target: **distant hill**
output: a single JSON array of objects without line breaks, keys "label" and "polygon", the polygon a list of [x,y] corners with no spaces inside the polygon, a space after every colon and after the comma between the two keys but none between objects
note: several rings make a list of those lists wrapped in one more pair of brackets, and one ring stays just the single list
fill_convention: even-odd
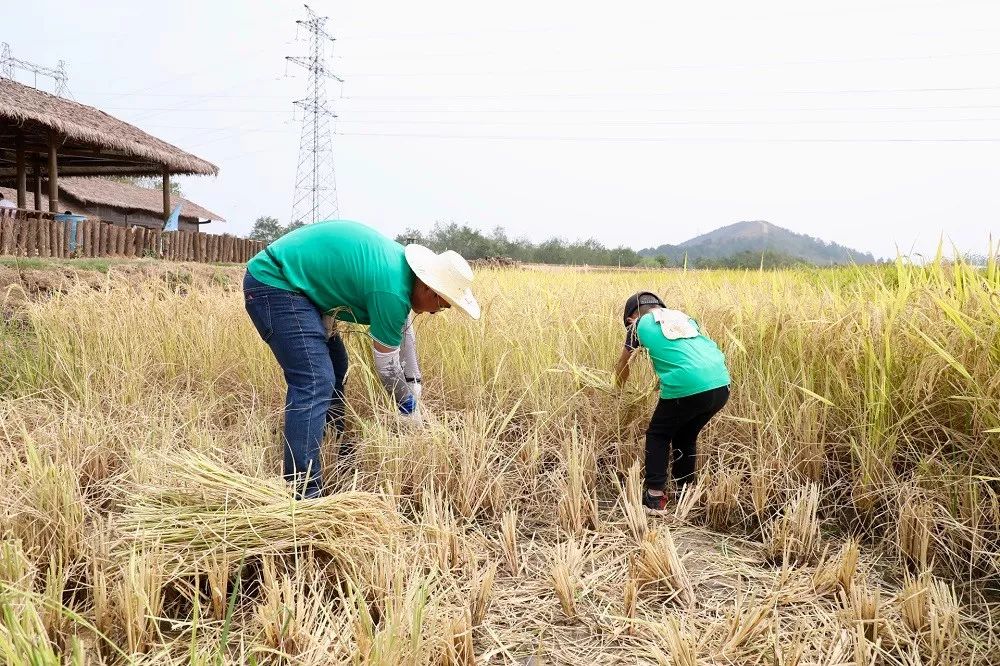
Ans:
[{"label": "distant hill", "polygon": [[663,254],[672,264],[680,264],[687,256],[688,263],[700,260],[715,260],[741,254],[766,252],[785,256],[817,265],[876,263],[872,253],[865,253],[803,234],[799,234],[764,221],[745,221],[725,226],[676,245],[665,244],[654,248],[647,248],[639,251],[640,256],[655,257]]}]

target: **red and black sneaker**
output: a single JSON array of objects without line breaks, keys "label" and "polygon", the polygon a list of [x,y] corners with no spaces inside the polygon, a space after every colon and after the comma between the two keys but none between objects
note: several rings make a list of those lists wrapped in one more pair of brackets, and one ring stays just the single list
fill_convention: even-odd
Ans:
[{"label": "red and black sneaker", "polygon": [[642,501],[644,509],[647,513],[659,515],[664,514],[668,512],[668,497],[666,493],[655,496],[650,494],[647,488],[643,493],[643,497]]}]

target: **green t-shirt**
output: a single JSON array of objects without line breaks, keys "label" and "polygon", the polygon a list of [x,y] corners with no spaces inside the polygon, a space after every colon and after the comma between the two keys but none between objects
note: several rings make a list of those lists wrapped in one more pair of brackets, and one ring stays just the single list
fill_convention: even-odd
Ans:
[{"label": "green t-shirt", "polygon": [[306,225],[283,236],[249,260],[247,269],[254,278],[273,287],[303,293],[324,313],[333,314],[338,320],[370,325],[371,337],[389,347],[399,347],[403,328],[411,307],[410,301],[415,276],[405,259],[403,246],[371,228],[356,222],[336,220]]},{"label": "green t-shirt", "polygon": [[659,377],[661,398],[669,399],[685,397],[727,385],[731,382],[723,354],[714,341],[703,333],[695,320],[689,319],[699,333],[696,337],[671,340],[664,336],[660,326],[654,319],[651,313],[647,313],[637,323],[637,333],[639,341],[648,351],[654,370]]}]

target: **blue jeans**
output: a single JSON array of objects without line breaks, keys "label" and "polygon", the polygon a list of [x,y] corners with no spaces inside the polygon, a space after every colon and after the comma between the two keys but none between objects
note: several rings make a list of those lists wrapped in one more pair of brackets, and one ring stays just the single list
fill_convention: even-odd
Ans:
[{"label": "blue jeans", "polygon": [[294,485],[298,498],[310,498],[322,495],[322,479],[320,463],[320,450],[326,427],[332,425],[342,433],[344,417],[344,380],[349,359],[339,334],[328,339],[320,311],[305,295],[269,286],[246,273],[243,284],[246,309],[256,329],[281,367],[288,387],[284,411],[284,477]]}]

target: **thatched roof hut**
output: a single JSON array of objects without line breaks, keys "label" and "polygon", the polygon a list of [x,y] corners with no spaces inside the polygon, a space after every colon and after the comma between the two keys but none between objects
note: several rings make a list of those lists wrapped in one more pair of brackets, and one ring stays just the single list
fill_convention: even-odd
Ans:
[{"label": "thatched roof hut", "polygon": [[[58,210],[58,179],[63,176],[129,175],[162,177],[168,192],[170,174],[186,174],[217,175],[218,167],[95,108],[40,91],[0,76],[0,183],[17,188],[19,208],[26,208],[28,172],[34,184],[37,209],[40,199],[40,184],[43,177],[49,182],[50,210]],[[169,201],[165,197],[160,210],[165,214],[169,212]]]},{"label": "thatched roof hut", "polygon": [[[61,208],[76,213],[97,217],[104,221],[128,226],[135,225],[157,228],[162,227],[162,192],[130,183],[100,178],[69,177],[60,179],[58,184]],[[171,193],[170,198],[171,209],[181,204],[180,225],[181,230],[195,230],[201,225],[214,221],[225,222],[221,216],[183,197]],[[10,200],[15,200],[16,189],[0,187],[0,193]],[[48,206],[47,197],[43,196],[43,208]]]}]

